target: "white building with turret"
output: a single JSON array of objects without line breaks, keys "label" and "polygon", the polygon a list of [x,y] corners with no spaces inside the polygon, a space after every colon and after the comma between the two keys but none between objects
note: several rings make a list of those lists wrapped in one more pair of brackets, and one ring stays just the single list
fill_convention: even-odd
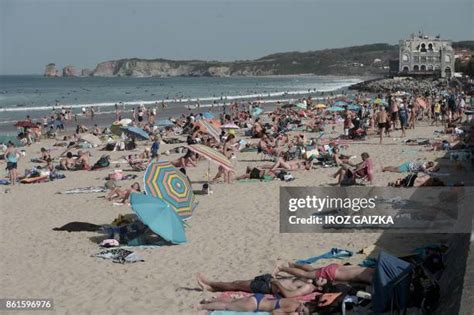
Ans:
[{"label": "white building with turret", "polygon": [[434,37],[425,35],[420,32],[418,35],[412,34],[409,39],[400,40],[399,45],[399,71],[401,74],[430,75],[438,75],[444,78],[451,78],[454,73],[454,66],[455,58],[451,40],[442,40],[439,35]]}]

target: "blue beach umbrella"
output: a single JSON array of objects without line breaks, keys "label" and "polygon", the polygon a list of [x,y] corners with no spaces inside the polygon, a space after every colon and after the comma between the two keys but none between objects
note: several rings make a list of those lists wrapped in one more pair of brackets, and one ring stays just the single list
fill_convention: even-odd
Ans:
[{"label": "blue beach umbrella", "polygon": [[148,140],[149,138],[149,136],[147,132],[140,128],[131,126],[121,127],[122,132],[123,132],[128,136],[139,139],[140,140]]},{"label": "blue beach umbrella", "polygon": [[349,104],[347,107],[347,109],[354,111],[356,111],[360,110],[360,105],[354,104]]},{"label": "blue beach umbrella", "polygon": [[256,107],[252,109],[251,113],[252,117],[258,117],[263,111],[263,109],[259,107]]},{"label": "blue beach umbrella", "polygon": [[344,108],[336,106],[334,106],[328,109],[327,110],[327,111],[334,112],[340,112],[345,110]]},{"label": "blue beach umbrella", "polygon": [[342,107],[346,106],[349,104],[343,101],[336,101],[333,105],[333,106]]},{"label": "blue beach umbrella", "polygon": [[297,107],[301,109],[307,110],[305,109],[307,109],[307,105],[303,103],[297,103],[296,106]]},{"label": "blue beach umbrella", "polygon": [[160,236],[164,239],[174,244],[181,244],[187,241],[184,228],[184,224],[181,218],[168,203],[158,198],[148,195],[137,193],[132,193],[130,197],[131,207],[132,209],[143,223],[149,227],[152,231]]},{"label": "blue beach umbrella", "polygon": [[206,112],[202,113],[203,120],[204,119],[212,119],[216,116],[213,113],[209,112]]},{"label": "blue beach umbrella", "polygon": [[171,120],[167,119],[163,119],[165,120],[158,120],[156,123],[156,125],[162,127],[166,127],[173,126],[174,124]]}]

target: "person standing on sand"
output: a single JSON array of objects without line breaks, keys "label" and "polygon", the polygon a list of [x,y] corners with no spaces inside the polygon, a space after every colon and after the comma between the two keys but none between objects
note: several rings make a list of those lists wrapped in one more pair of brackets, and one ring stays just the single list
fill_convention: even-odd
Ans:
[{"label": "person standing on sand", "polygon": [[12,142],[8,142],[7,148],[5,152],[4,153],[5,159],[7,163],[6,168],[9,172],[10,184],[14,186],[17,180],[17,167],[18,157],[19,155],[13,143]]},{"label": "person standing on sand", "polygon": [[383,105],[380,105],[380,109],[378,113],[377,111],[376,118],[376,122],[379,130],[380,136],[380,142],[378,143],[382,144],[383,140],[383,135],[386,127],[387,121],[387,114]]},{"label": "person standing on sand", "polygon": [[400,105],[398,113],[399,113],[399,117],[402,134],[401,135],[402,138],[406,136],[405,130],[407,126],[408,115],[408,111],[406,106],[406,102],[404,102],[400,104]]}]

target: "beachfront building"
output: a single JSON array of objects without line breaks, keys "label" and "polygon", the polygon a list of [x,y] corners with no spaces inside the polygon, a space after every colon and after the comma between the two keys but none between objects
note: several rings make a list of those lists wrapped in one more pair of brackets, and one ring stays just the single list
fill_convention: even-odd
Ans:
[{"label": "beachfront building", "polygon": [[439,76],[445,78],[451,78],[454,73],[454,68],[455,58],[451,40],[442,40],[439,36],[427,36],[420,32],[416,35],[413,33],[409,39],[399,40],[399,70],[400,74],[415,75],[430,75]]}]

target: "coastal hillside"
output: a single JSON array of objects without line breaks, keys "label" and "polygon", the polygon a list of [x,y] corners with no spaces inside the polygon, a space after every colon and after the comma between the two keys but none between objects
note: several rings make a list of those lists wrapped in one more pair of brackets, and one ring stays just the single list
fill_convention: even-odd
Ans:
[{"label": "coastal hillside", "polygon": [[106,61],[99,63],[92,73],[93,76],[132,76],[136,77],[151,76],[243,76],[276,75],[306,74],[333,75],[343,74],[348,75],[365,75],[385,73],[388,69],[388,61],[398,57],[398,46],[382,44],[367,45],[343,48],[304,52],[292,52],[273,54],[254,60],[227,62],[193,60],[189,61],[178,61],[162,59],[142,59],[136,58]]},{"label": "coastal hillside", "polygon": [[[380,43],[350,47],[303,52],[290,52],[271,54],[255,60],[244,60],[228,62],[193,60],[176,60],[131,58],[105,61],[100,63],[92,70],[84,69],[80,72],[82,76],[113,77],[117,76],[140,77],[206,76],[215,77],[236,76],[287,75],[305,74],[326,75],[343,75],[370,76],[387,74],[389,69],[389,61],[398,59],[398,46]],[[471,55],[474,50],[474,41],[453,42],[453,47],[465,55]],[[55,68],[53,63],[46,66],[45,76],[60,76],[61,72]],[[62,71],[70,76],[74,76],[73,65]]]}]

